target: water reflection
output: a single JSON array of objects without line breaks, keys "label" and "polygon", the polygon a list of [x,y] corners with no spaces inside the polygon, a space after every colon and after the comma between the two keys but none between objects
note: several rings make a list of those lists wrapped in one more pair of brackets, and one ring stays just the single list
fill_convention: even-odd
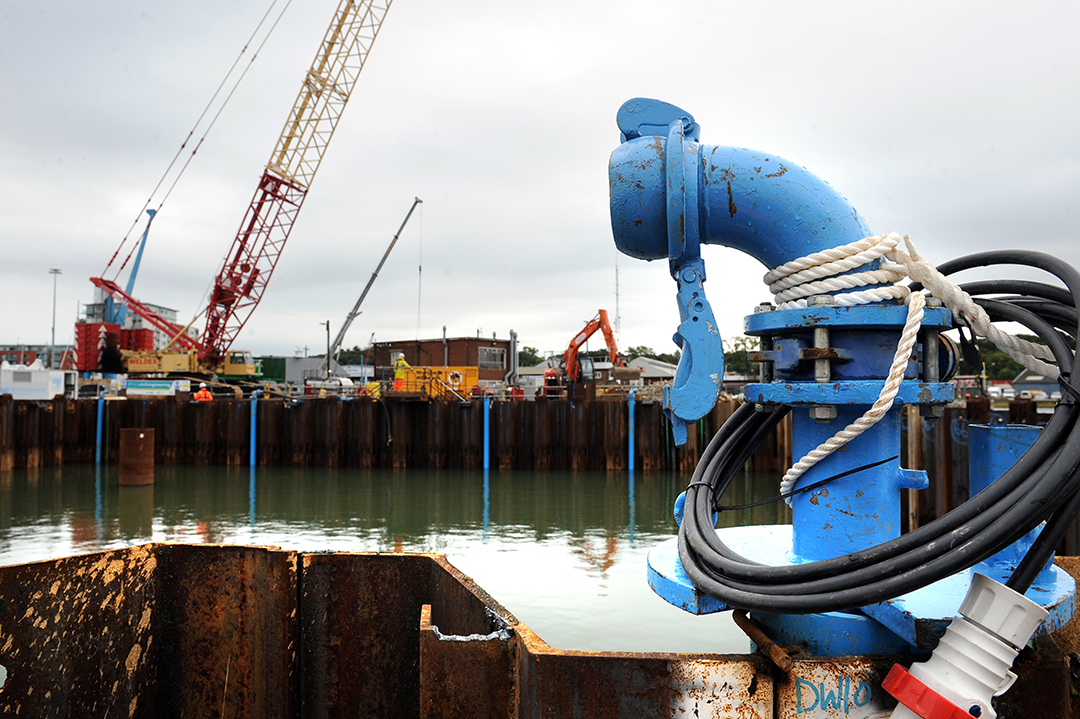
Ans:
[{"label": "water reflection", "polygon": [[[89,465],[0,474],[0,563],[9,564],[152,541],[219,542],[277,545],[307,551],[441,551],[550,643],[564,648],[636,651],[745,651],[747,643],[725,615],[700,618],[684,614],[653,595],[645,580],[647,550],[676,532],[670,510],[686,479],[657,473],[408,471],[397,470],[193,467],[158,466],[152,487],[119,487],[114,467],[99,469]],[[721,515],[723,525],[790,522],[790,510],[780,503]],[[726,503],[757,501],[775,494],[776,478],[760,479],[747,474],[735,481]]]}]

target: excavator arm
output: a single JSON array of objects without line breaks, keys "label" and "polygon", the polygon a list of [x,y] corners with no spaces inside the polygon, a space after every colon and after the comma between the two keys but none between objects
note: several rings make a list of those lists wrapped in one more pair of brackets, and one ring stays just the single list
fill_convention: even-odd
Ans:
[{"label": "excavator arm", "polygon": [[562,362],[566,375],[570,381],[577,382],[579,373],[578,354],[580,349],[597,330],[602,331],[608,348],[609,356],[613,366],[620,366],[622,361],[617,348],[613,332],[610,326],[606,310],[600,308],[596,317],[590,320],[581,331],[572,340],[563,355]]}]

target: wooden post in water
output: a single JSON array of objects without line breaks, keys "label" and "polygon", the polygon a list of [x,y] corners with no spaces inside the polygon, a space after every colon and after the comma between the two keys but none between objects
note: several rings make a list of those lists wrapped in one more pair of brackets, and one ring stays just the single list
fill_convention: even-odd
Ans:
[{"label": "wooden post in water", "polygon": [[121,486],[129,486],[152,485],[154,481],[154,428],[124,428],[120,432],[119,482]]}]

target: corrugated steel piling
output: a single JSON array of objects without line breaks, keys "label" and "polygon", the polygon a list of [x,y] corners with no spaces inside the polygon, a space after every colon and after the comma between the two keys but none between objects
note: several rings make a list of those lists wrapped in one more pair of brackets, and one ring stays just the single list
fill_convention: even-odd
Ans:
[{"label": "corrugated steel piling", "polygon": [[[689,428],[688,444],[678,447],[671,442],[670,427],[659,403],[634,399],[632,422],[630,402],[569,400],[489,401],[486,433],[482,403],[388,401],[280,398],[261,394],[252,399],[220,399],[210,403],[190,403],[183,397],[151,399],[16,401],[0,396],[0,471],[81,462],[116,462],[121,429],[145,428],[155,430],[155,464],[484,469],[511,470],[626,470],[691,472],[710,437],[738,405],[738,400],[722,398],[711,412]],[[986,407],[976,404],[948,408],[945,416],[930,424],[920,417],[908,416],[917,429],[907,446],[917,448],[913,460],[926,467],[935,486],[908,509],[927,521],[967,498],[966,425],[986,415]],[[790,461],[790,426],[783,422],[749,461],[752,469],[763,472],[782,471]]]},{"label": "corrugated steel piling", "polygon": [[[710,436],[731,411],[724,406],[736,400],[722,400],[720,408],[701,420],[687,447],[675,447],[670,441],[670,429],[659,403],[634,401],[632,428],[628,402],[571,400],[515,401],[487,401],[487,426],[481,401],[472,405],[443,401],[425,402],[279,398],[260,394],[252,399],[230,399],[199,403],[187,401],[186,397],[75,400],[57,399],[47,402],[16,402],[0,397],[0,471],[77,462],[107,463],[117,460],[121,430],[132,428],[155,430],[155,464],[329,466],[483,469],[600,470],[622,471],[627,469],[691,471],[704,444],[698,436]],[[778,461],[760,455],[754,463],[771,469]],[[778,445],[774,440],[761,454],[775,452]]]},{"label": "corrugated steel piling", "polygon": [[[189,716],[270,717],[568,717],[650,716],[799,717],[868,716],[889,711],[896,703],[881,690],[881,680],[895,660],[909,666],[912,657],[791,658],[790,672],[781,670],[757,654],[692,654],[574,651],[550,646],[442,556],[433,554],[305,553],[274,548],[228,545],[151,544],[28,564],[0,567],[0,632],[5,638],[0,713],[29,717],[125,716],[134,719]],[[1069,714],[1069,659],[1046,637],[1017,658],[1015,686],[997,707],[1001,716],[1056,717]]]},{"label": "corrugated steel piling", "polygon": [[0,400],[0,472],[9,472],[16,467],[14,452],[15,444],[14,430],[15,426],[14,415],[14,404],[11,395],[1,395]]}]

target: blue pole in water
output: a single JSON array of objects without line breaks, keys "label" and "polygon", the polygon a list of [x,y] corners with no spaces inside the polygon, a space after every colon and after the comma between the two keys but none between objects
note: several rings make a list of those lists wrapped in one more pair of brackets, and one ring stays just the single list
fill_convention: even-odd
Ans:
[{"label": "blue pole in water", "polygon": [[250,467],[256,466],[256,450],[257,428],[257,397],[261,390],[256,390],[251,393],[250,416]]},{"label": "blue pole in water", "polygon": [[483,532],[482,536],[485,541],[488,537],[488,531],[490,516],[490,488],[489,471],[485,469],[484,473],[483,488]]},{"label": "blue pole in water", "polygon": [[102,448],[103,422],[103,417],[104,399],[99,396],[97,403],[96,445],[95,462],[99,466],[101,462]]},{"label": "blue pole in water", "polygon": [[628,435],[629,433],[628,444],[628,469],[632,476],[635,468],[635,398],[636,388],[632,388],[629,393],[628,404],[629,408]]},{"label": "blue pole in water", "polygon": [[104,540],[103,502],[103,493],[102,476],[100,464],[95,466],[95,519],[98,541]]},{"label": "blue pole in water", "polygon": [[483,400],[483,469],[488,470],[490,466],[489,456],[490,442],[490,398],[485,396]]},{"label": "blue pole in water", "polygon": [[250,469],[249,486],[249,526],[252,538],[255,532],[255,526],[256,488],[256,470],[253,464]]}]

